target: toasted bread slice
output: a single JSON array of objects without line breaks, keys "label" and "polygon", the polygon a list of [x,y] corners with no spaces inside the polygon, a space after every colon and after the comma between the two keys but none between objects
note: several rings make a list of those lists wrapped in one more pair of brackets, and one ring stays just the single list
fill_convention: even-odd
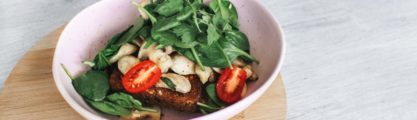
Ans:
[{"label": "toasted bread slice", "polygon": [[[191,84],[191,91],[185,94],[178,92],[165,88],[153,87],[143,92],[135,94],[130,94],[134,97],[142,102],[149,104],[156,105],[163,107],[175,109],[181,111],[190,112],[194,112],[198,110],[197,102],[199,102],[202,97],[202,84],[196,75],[189,75],[185,77],[187,77]],[[116,69],[115,69],[112,74],[109,81],[111,89],[114,91],[124,91],[123,87],[121,84],[121,72]]]}]

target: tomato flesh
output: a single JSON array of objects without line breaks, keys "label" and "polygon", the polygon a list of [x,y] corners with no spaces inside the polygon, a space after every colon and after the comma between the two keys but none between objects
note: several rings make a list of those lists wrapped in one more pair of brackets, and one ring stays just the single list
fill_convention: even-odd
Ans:
[{"label": "tomato flesh", "polygon": [[223,101],[230,104],[238,101],[242,98],[242,93],[245,85],[246,79],[246,72],[242,69],[238,67],[234,66],[233,67],[232,69],[230,68],[229,67],[222,71],[221,75],[216,85],[216,92],[218,97]]},{"label": "tomato flesh", "polygon": [[122,84],[125,90],[130,93],[137,93],[142,92],[148,89],[157,83],[160,79],[162,73],[160,68],[151,61],[150,60],[146,60],[146,61],[141,62],[136,65],[130,69],[129,70],[123,77],[122,82]]}]

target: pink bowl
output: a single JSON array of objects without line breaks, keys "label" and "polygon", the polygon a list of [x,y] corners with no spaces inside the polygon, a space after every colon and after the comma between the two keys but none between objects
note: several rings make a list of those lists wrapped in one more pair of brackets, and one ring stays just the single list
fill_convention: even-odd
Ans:
[{"label": "pink bowl", "polygon": [[[89,107],[77,93],[73,87],[70,80],[60,66],[61,63],[67,67],[72,75],[76,76],[89,69],[80,62],[84,60],[92,60],[97,52],[104,46],[109,38],[130,26],[139,15],[135,7],[130,2],[130,0],[102,0],[85,9],[78,14],[71,20],[62,33],[57,44],[53,61],[53,75],[57,87],[61,94],[68,103],[74,109],[84,117],[88,119],[116,119],[116,117],[105,115],[96,111]],[[261,63],[255,66],[255,69],[259,75],[260,79],[256,82],[249,84],[248,89],[248,96],[240,101],[226,108],[207,115],[199,114],[181,113],[169,110],[163,110],[164,115],[163,118],[178,119],[227,119],[237,114],[245,109],[263,94],[276,78],[282,65],[285,51],[283,33],[280,27],[272,15],[256,0],[232,0],[238,11],[241,30],[248,36],[251,46],[251,52]]]}]

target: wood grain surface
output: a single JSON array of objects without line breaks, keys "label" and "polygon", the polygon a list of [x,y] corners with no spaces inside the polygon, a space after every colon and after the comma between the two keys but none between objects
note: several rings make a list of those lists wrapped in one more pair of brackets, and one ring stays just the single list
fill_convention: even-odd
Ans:
[{"label": "wood grain surface", "polygon": [[[25,56],[21,59],[13,70],[6,82],[4,88],[0,93],[0,120],[11,120],[34,119],[67,119],[69,120],[84,119],[69,106],[61,96],[56,87],[52,75],[51,66],[54,49],[58,38],[63,28],[61,27],[50,33],[28,51]],[[287,108],[285,91],[281,75],[279,75],[272,85],[260,99],[259,99],[247,109],[231,119],[236,120],[241,120],[245,119],[252,120],[258,120],[275,119],[282,120],[286,119],[286,112]]]}]

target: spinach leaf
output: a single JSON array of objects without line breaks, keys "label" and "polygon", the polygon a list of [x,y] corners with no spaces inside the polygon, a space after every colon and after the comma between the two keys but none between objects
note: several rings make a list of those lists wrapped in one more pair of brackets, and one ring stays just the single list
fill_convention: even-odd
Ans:
[{"label": "spinach leaf", "polygon": [[101,70],[105,68],[110,65],[109,64],[108,59],[116,53],[119,48],[118,46],[114,46],[121,37],[125,34],[126,34],[129,29],[131,29],[131,27],[128,28],[128,29],[120,33],[119,33],[111,38],[103,50],[100,51],[95,57],[93,61],[95,63],[93,67],[94,70]]},{"label": "spinach leaf", "polygon": [[194,12],[192,6],[187,6],[181,11],[180,11],[176,17],[176,19],[181,21],[189,18]]},{"label": "spinach leaf", "polygon": [[187,43],[195,41],[197,35],[197,31],[191,26],[187,24],[182,24],[178,26],[174,28],[173,27],[173,31],[177,36],[181,36],[181,41],[185,43]]},{"label": "spinach leaf", "polygon": [[205,108],[199,108],[200,112],[204,114],[208,114],[208,112],[203,109]]},{"label": "spinach leaf", "polygon": [[108,79],[108,75],[104,72],[91,70],[81,75],[73,80],[72,83],[76,91],[83,97],[93,101],[99,101],[104,99],[109,89]]},{"label": "spinach leaf", "polygon": [[104,113],[111,115],[117,115],[122,116],[130,114],[131,111],[130,110],[123,107],[115,104],[108,101],[94,101],[86,100],[92,107]]},{"label": "spinach leaf", "polygon": [[120,46],[124,45],[124,44],[129,42],[133,40],[133,39],[137,37],[138,34],[137,34],[139,30],[143,27],[144,23],[144,19],[142,17],[138,17],[138,18],[131,29],[128,30],[126,34],[125,34],[119,39],[115,45],[116,46],[120,48]]},{"label": "spinach leaf", "polygon": [[221,45],[222,45],[224,51],[230,59],[232,61],[236,59],[236,58],[240,56],[245,58],[247,60],[251,60],[248,62],[254,62],[259,63],[259,61],[255,59],[255,58],[245,51],[238,48],[231,42],[226,40],[219,40]]},{"label": "spinach leaf", "polygon": [[151,37],[151,32],[150,34],[151,28],[151,26],[147,25],[148,26],[144,26],[144,27],[140,29],[138,33],[140,37],[144,38],[145,40]]},{"label": "spinach leaf", "polygon": [[229,24],[225,24],[223,27],[223,31],[228,31],[233,30],[233,27]]},{"label": "spinach leaf", "polygon": [[[222,52],[220,48],[219,50],[215,45],[210,46],[202,44],[199,44],[199,45],[195,47],[196,54],[201,61],[202,65],[207,66],[223,68],[228,66],[229,65],[227,60],[225,59],[220,59],[224,57]],[[195,62],[197,62],[192,51],[189,49],[187,49],[179,48],[177,46],[176,50],[180,53],[185,56],[189,59]]]},{"label": "spinach leaf", "polygon": [[130,95],[125,93],[119,92],[118,93],[114,93],[108,96],[107,95],[107,99],[111,102],[116,104],[125,108],[137,109],[141,109],[142,107],[142,103],[139,101],[135,99]]},{"label": "spinach leaf", "polygon": [[195,48],[191,48],[191,53],[192,51],[193,56],[201,69],[204,71],[205,68],[200,59],[199,56],[198,56],[196,51]]},{"label": "spinach leaf", "polygon": [[69,72],[67,68],[61,63],[62,64],[60,64],[62,68],[67,75],[71,80],[74,80],[74,78]]},{"label": "spinach leaf", "polygon": [[199,0],[195,0],[194,3],[192,3],[188,0],[186,0],[186,1],[191,8],[191,9],[193,13],[193,21],[199,32],[203,32],[202,31],[199,25],[197,16],[197,12],[200,7],[200,4],[203,2]]},{"label": "spinach leaf", "polygon": [[209,24],[208,26],[207,33],[207,42],[209,46],[215,42],[220,38],[220,35],[216,29],[216,28],[213,24]]},{"label": "spinach leaf", "polygon": [[213,24],[217,27],[222,28],[224,24],[227,24],[227,21],[222,18],[221,14],[216,14],[214,15],[213,15],[211,20]]},{"label": "spinach leaf", "polygon": [[156,17],[150,12],[151,10],[149,9],[153,7],[154,6],[150,5],[145,6],[145,7],[138,3],[134,1],[132,1],[132,5],[133,3],[137,8],[137,10],[141,13],[145,13],[141,15],[145,18],[143,19],[147,19],[149,18],[151,20],[152,24],[156,23],[157,21]]},{"label": "spinach leaf", "polygon": [[181,41],[178,41],[174,43],[174,46],[180,48],[192,48],[199,44],[199,43],[194,41],[186,43]]},{"label": "spinach leaf", "polygon": [[155,30],[152,30],[151,32],[153,41],[154,41],[165,46],[172,45],[178,40],[177,36],[173,33],[169,31],[159,32],[155,32]]},{"label": "spinach leaf", "polygon": [[210,84],[206,87],[206,92],[210,99],[219,106],[221,107],[226,106],[225,103],[221,102],[217,97],[215,85],[214,83]]},{"label": "spinach leaf", "polygon": [[95,63],[93,67],[94,70],[102,70],[109,66],[110,64],[108,61],[112,56],[116,54],[119,49],[122,45],[127,43],[131,41],[139,35],[140,34],[137,34],[144,24],[144,20],[140,17],[139,17],[133,26],[134,27],[130,27],[126,30],[116,35],[107,43],[106,47],[97,54],[94,59],[94,63]]},{"label": "spinach leaf", "polygon": [[198,107],[206,112],[213,112],[221,109],[221,108],[217,106],[217,105],[210,101],[207,103],[202,103],[198,102],[197,105],[198,106],[200,106]]},{"label": "spinach leaf", "polygon": [[176,90],[176,86],[170,79],[165,77],[161,77],[161,79],[170,89],[175,91]]},{"label": "spinach leaf", "polygon": [[237,11],[233,4],[229,1],[225,1],[226,3],[226,5],[227,3],[229,7],[228,8],[230,12],[230,22],[235,28],[239,28],[238,15]]},{"label": "spinach leaf", "polygon": [[148,108],[143,107],[141,102],[140,101],[135,99],[130,95],[122,92],[117,92],[119,93],[114,93],[108,96],[107,97],[108,101],[109,101],[119,106],[130,109],[135,109],[139,110],[144,111],[156,112],[156,110]]},{"label": "spinach leaf", "polygon": [[226,31],[225,34],[225,38],[228,42],[232,44],[238,48],[245,51],[249,51],[250,46],[249,43],[249,42],[245,34],[239,31],[234,31],[234,30],[232,31]]},{"label": "spinach leaf", "polygon": [[181,23],[176,18],[172,17],[168,18],[163,18],[159,20],[160,21],[156,23],[152,29],[154,29],[158,32],[162,32],[170,29],[180,25]]},{"label": "spinach leaf", "polygon": [[230,1],[226,0],[212,0],[209,5],[210,9],[214,12],[216,13],[213,19],[214,24],[217,25],[221,25],[223,28],[226,24],[230,23],[236,28],[240,27],[239,26],[238,21],[238,15],[236,9]]},{"label": "spinach leaf", "polygon": [[170,16],[182,10],[183,8],[183,0],[166,0],[160,4],[157,5],[155,9],[156,12],[161,15],[166,16]]}]

